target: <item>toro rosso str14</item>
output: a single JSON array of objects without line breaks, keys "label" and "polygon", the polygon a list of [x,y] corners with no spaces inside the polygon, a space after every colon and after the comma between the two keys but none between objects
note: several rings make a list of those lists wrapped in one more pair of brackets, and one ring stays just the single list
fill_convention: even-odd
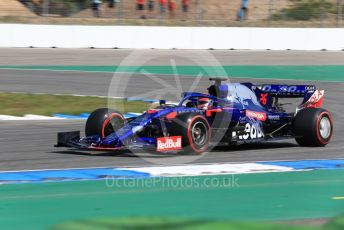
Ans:
[{"label": "toro rosso str14", "polygon": [[[254,85],[250,83],[226,83],[224,78],[211,78],[215,83],[208,88],[208,94],[192,92],[185,92],[179,104],[173,105],[167,104],[163,101],[154,109],[150,109],[141,115],[134,118],[125,119],[122,114],[115,110],[104,108],[98,109],[91,114],[87,121],[85,131],[86,137],[80,138],[80,131],[59,133],[57,147],[71,147],[89,150],[118,150],[127,149],[131,150],[148,148],[159,152],[180,151],[195,153],[201,153],[216,145],[235,145],[249,143],[256,143],[293,137],[300,146],[326,146],[330,141],[333,130],[333,124],[331,114],[321,107],[324,96],[324,90],[319,90],[313,85],[284,85],[272,84]],[[301,103],[293,113],[287,113],[279,101],[282,98],[303,98]]]}]

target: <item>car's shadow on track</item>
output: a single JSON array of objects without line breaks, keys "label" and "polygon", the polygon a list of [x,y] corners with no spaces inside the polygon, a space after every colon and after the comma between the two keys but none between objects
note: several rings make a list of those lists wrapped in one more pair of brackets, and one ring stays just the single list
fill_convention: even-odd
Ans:
[{"label": "car's shadow on track", "polygon": [[129,151],[120,151],[112,152],[94,151],[96,152],[86,151],[76,150],[71,149],[71,150],[53,151],[49,153],[59,154],[74,155],[93,156],[103,156],[120,157],[137,157],[137,156]]},{"label": "car's shadow on track", "polygon": [[[98,156],[109,157],[132,158],[138,158],[142,157],[153,158],[169,158],[179,156],[192,156],[198,154],[172,153],[159,153],[154,151],[150,152],[144,151],[137,153],[138,152],[133,153],[128,150],[123,150],[114,152],[112,151],[90,151],[84,150],[86,151],[75,149],[69,149],[71,150],[53,151],[50,153],[58,154],[75,155],[92,156],[90,157]],[[253,150],[275,149],[290,148],[299,147],[299,145],[293,143],[287,142],[266,142],[268,143],[254,144],[249,144],[234,146],[218,146],[213,148],[209,153],[214,153],[218,152],[225,153],[223,152],[233,153],[242,151]]]},{"label": "car's shadow on track", "polygon": [[138,152],[134,153],[128,150],[122,150],[114,152],[112,151],[92,151],[73,149],[69,149],[71,150],[53,151],[49,153],[53,153],[56,154],[77,155],[88,156],[93,157],[97,156],[110,157],[133,158],[147,157],[148,158],[166,158],[175,157],[183,154],[173,153],[169,153],[149,152]]},{"label": "car's shadow on track", "polygon": [[272,149],[278,149],[289,148],[300,147],[300,146],[294,143],[286,142],[265,142],[267,143],[253,144],[248,144],[233,146],[219,146],[215,147],[210,151],[213,152],[233,152],[249,150],[262,150],[267,149],[265,150]]}]

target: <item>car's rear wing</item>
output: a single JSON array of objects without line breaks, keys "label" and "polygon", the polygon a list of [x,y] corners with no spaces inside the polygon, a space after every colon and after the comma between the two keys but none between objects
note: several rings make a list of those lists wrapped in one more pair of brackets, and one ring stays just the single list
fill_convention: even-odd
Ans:
[{"label": "car's rear wing", "polygon": [[324,94],[324,90],[318,90],[315,85],[289,85],[267,84],[262,85],[257,85],[254,90],[261,104],[265,106],[271,106],[272,100],[273,97],[282,98],[303,98],[303,100],[299,107],[299,108],[312,107],[321,107],[322,105]]},{"label": "car's rear wing", "polygon": [[303,97],[307,95],[308,94],[313,94],[316,90],[316,86],[312,85],[285,85],[269,84],[266,84],[262,85],[258,85],[257,87],[262,93],[266,93],[271,96],[277,96],[281,98],[285,97],[286,98],[299,97]]}]

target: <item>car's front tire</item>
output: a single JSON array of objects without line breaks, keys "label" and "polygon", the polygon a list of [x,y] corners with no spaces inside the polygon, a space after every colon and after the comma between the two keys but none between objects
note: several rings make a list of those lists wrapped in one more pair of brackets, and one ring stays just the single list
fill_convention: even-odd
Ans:
[{"label": "car's front tire", "polygon": [[196,114],[190,113],[192,114],[183,114],[174,119],[171,125],[170,132],[170,136],[182,136],[182,141],[183,151],[186,153],[193,153],[200,154],[208,150],[211,138],[211,128],[206,118],[200,114]]},{"label": "car's front tire", "polygon": [[86,123],[85,132],[86,136],[89,136],[98,135],[102,138],[104,138],[114,132],[115,132],[124,125],[125,121],[125,119],[121,113],[115,110],[110,109],[106,108],[100,108],[91,113]]},{"label": "car's front tire", "polygon": [[320,108],[307,108],[299,111],[294,119],[293,129],[295,135],[295,139],[298,144],[302,146],[306,146],[319,147],[327,145],[330,141],[333,133],[333,125],[332,118],[330,114],[327,110]]}]

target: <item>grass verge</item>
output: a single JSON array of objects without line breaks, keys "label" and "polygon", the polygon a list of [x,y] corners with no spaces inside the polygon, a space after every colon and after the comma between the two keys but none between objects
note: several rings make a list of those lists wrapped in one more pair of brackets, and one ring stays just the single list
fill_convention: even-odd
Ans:
[{"label": "grass verge", "polygon": [[31,24],[62,25],[111,25],[109,26],[118,25],[147,26],[177,26],[190,27],[194,26],[211,27],[266,27],[266,26],[283,28],[288,27],[302,28],[307,27],[312,27],[316,28],[320,26],[325,27],[343,27],[342,21],[339,26],[333,18],[325,18],[325,20],[314,19],[305,21],[306,20],[298,20],[298,17],[294,20],[281,20],[281,17],[275,16],[271,19],[251,20],[247,21],[225,20],[224,19],[218,20],[202,20],[202,21],[191,19],[186,20],[174,19],[165,20],[153,19],[129,19],[107,18],[88,18],[60,17],[16,16],[0,16],[0,23],[14,23]]},{"label": "grass verge", "polygon": [[117,110],[123,113],[130,112],[143,112],[149,108],[150,104],[142,101],[128,101],[121,99],[111,99],[87,96],[86,97],[76,96],[60,95],[38,94],[12,93],[6,93],[0,92],[0,114],[5,115],[21,116],[27,114],[31,114],[51,116],[56,113],[60,113],[74,115],[91,112],[98,108],[109,107],[108,105]]}]

